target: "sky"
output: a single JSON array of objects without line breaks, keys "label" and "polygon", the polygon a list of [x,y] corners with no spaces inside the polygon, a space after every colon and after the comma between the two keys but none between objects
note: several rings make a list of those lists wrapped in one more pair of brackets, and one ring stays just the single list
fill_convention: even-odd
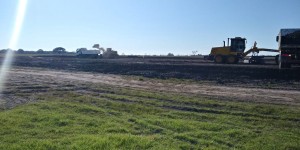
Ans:
[{"label": "sky", "polygon": [[[243,37],[247,38],[247,49],[250,49],[256,40],[259,48],[271,48],[276,49],[278,45],[275,40],[278,33],[281,28],[300,28],[300,0],[28,0],[27,11],[17,47],[26,50],[31,50],[35,51],[39,49],[50,51],[57,47],[64,47],[68,51],[72,52],[79,48],[85,47],[91,49],[94,44],[100,44],[101,47],[117,50],[119,54],[133,55],[164,55],[171,53],[178,55],[191,55],[192,51],[196,51],[200,54],[209,54],[212,47],[223,46],[223,41],[230,37]],[[0,0],[0,49],[8,49],[9,41],[12,35],[18,0]]]}]

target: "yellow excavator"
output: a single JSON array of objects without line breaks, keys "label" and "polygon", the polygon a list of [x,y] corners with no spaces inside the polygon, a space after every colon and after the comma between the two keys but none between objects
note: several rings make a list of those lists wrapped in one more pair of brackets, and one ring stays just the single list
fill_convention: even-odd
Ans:
[{"label": "yellow excavator", "polygon": [[253,47],[245,52],[246,46],[246,38],[236,37],[234,38],[228,38],[227,46],[225,45],[225,41],[222,42],[224,42],[224,46],[222,47],[213,47],[208,57],[205,57],[209,60],[213,60],[216,63],[223,63],[234,64],[239,62],[239,60],[241,60],[245,58],[248,54],[253,53],[249,61],[249,63],[260,63],[263,57],[259,56],[255,56],[255,54],[259,53],[261,51],[275,52],[279,52],[279,50],[270,49],[262,48],[257,48],[257,43],[255,42]]}]

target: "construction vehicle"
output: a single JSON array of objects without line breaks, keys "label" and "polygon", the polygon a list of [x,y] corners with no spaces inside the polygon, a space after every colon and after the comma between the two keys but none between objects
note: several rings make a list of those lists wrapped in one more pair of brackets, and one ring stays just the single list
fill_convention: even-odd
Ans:
[{"label": "construction vehicle", "polygon": [[100,51],[102,51],[102,57],[105,58],[117,58],[119,56],[117,51],[113,50],[111,49],[113,48],[108,48],[105,50],[102,46],[101,48],[99,44],[94,44],[93,48],[95,48],[99,50]]},{"label": "construction vehicle", "polygon": [[252,53],[252,55],[249,61],[249,63],[262,63],[263,57],[261,56],[257,56],[257,54],[261,51],[275,52],[279,52],[278,50],[262,48],[257,48],[257,43],[255,42],[253,47],[245,52],[246,46],[246,38],[237,37],[233,38],[228,38],[227,45],[226,47],[225,42],[224,40],[224,46],[222,47],[213,47],[211,51],[211,52],[207,58],[209,60],[211,60],[215,62],[216,63],[222,63],[235,64],[239,62],[241,60],[245,58],[248,54]]},{"label": "construction vehicle", "polygon": [[[115,58],[119,56],[117,52],[117,51],[112,50],[112,48],[107,48],[106,50],[98,44],[94,44],[93,48],[96,48],[92,50],[88,50],[87,48],[80,48],[76,50],[76,53],[77,57],[86,58]],[[102,55],[101,53],[102,51]]]},{"label": "construction vehicle", "polygon": [[98,58],[100,55],[100,50],[89,50],[86,48],[80,48],[76,50],[76,53],[77,57],[92,58]]},{"label": "construction vehicle", "polygon": [[292,29],[281,29],[278,36],[276,38],[277,43],[278,41],[279,49],[280,53],[278,57],[279,58],[278,62],[279,66],[279,68],[292,68],[290,67],[294,64],[300,64],[300,28],[296,29],[296,28]]}]

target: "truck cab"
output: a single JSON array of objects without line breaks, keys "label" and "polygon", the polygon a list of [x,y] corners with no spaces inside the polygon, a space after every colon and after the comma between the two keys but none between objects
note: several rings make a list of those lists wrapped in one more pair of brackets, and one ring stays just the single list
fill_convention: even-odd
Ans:
[{"label": "truck cab", "polygon": [[292,68],[290,67],[294,64],[300,64],[300,28],[296,28],[292,29],[281,29],[277,37],[276,36],[276,40],[278,43],[280,53],[279,56],[279,68]]}]

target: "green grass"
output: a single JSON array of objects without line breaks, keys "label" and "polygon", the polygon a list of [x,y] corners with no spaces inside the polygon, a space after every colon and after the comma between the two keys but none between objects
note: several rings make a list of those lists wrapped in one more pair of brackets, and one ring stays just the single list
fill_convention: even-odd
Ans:
[{"label": "green grass", "polygon": [[68,92],[50,92],[46,94],[38,95],[40,101],[19,106],[10,110],[0,110],[0,149],[103,149],[224,149],[300,149],[300,111],[298,106],[284,106],[268,104],[259,104],[228,101],[222,101],[207,99],[193,95],[189,96],[180,94],[155,92],[129,89],[117,89],[110,87],[97,87],[93,94],[83,94],[70,91]]}]

